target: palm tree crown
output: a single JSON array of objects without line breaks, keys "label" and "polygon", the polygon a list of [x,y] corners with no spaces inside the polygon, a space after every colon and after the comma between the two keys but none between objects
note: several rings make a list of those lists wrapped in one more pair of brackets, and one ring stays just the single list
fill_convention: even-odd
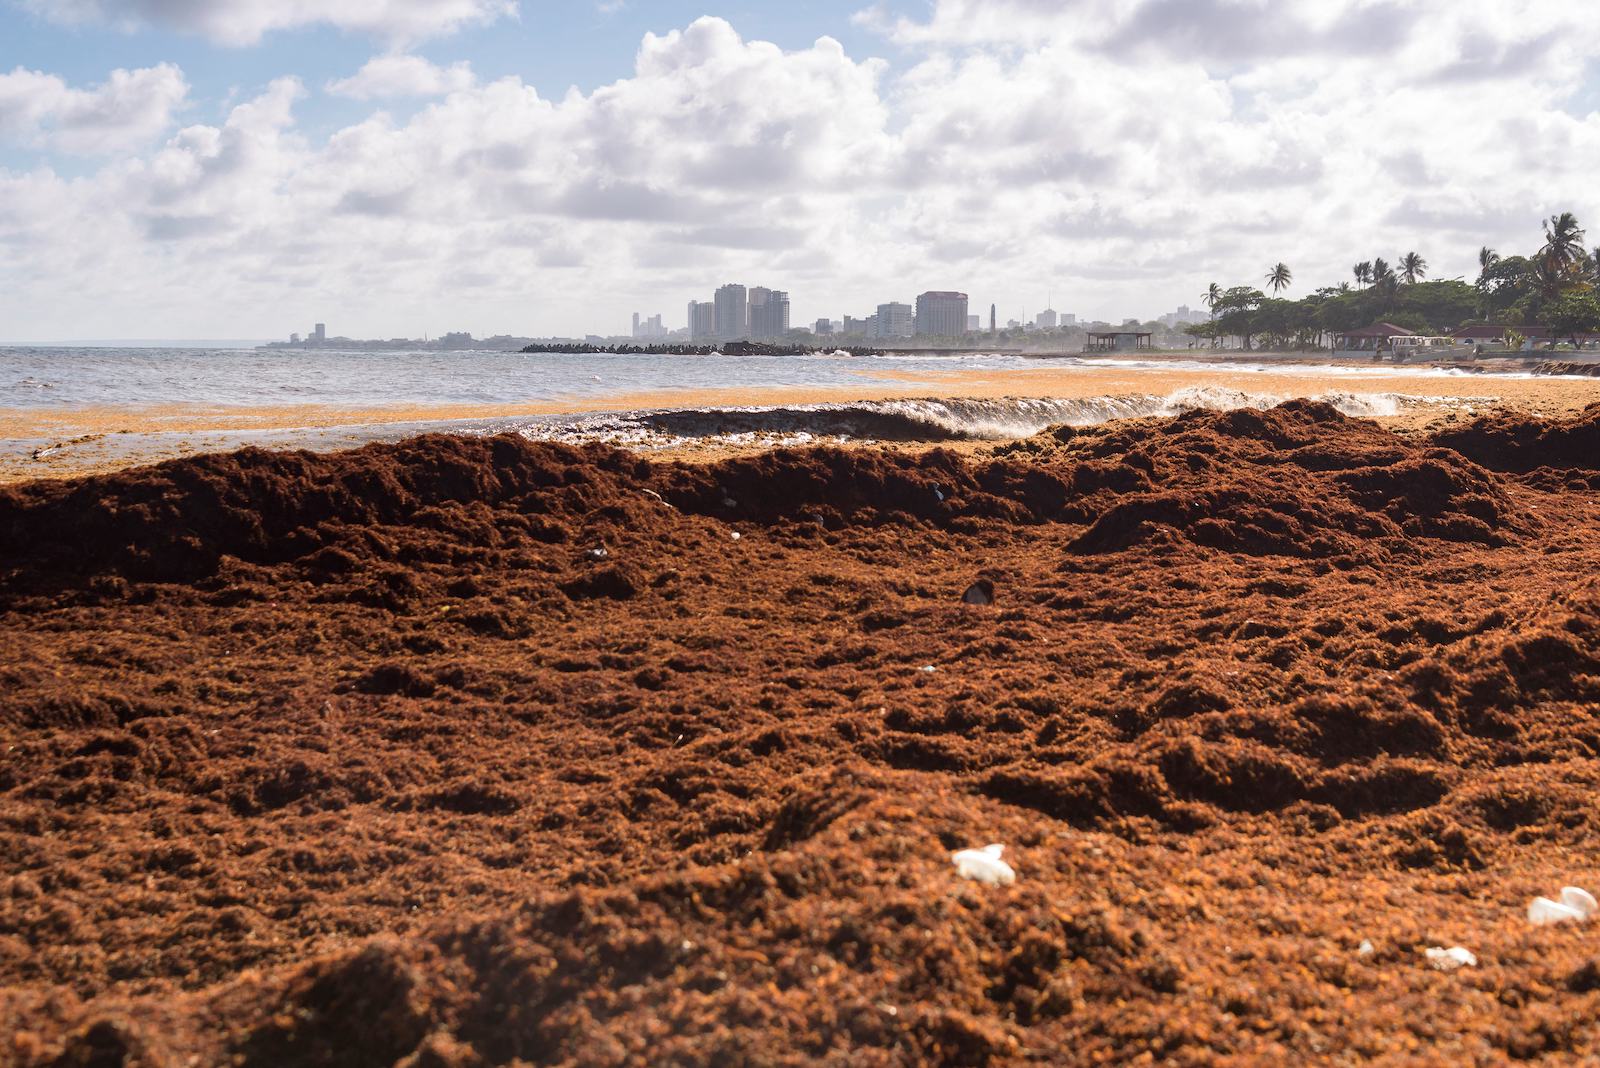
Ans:
[{"label": "palm tree crown", "polygon": [[1583,243],[1585,232],[1572,212],[1564,212],[1545,222],[1546,243],[1540,255],[1558,269],[1565,270],[1585,258]]},{"label": "palm tree crown", "polygon": [[1280,262],[1274,266],[1267,277],[1267,281],[1275,294],[1288,287],[1292,282],[1293,278],[1291,270],[1284,263]]},{"label": "palm tree crown", "polygon": [[1353,272],[1355,278],[1358,285],[1365,286],[1372,280],[1372,265],[1371,261],[1363,261],[1354,265]]},{"label": "palm tree crown", "polygon": [[1408,253],[1399,262],[1400,273],[1408,284],[1415,284],[1426,277],[1428,266],[1427,262],[1417,253],[1413,251]]},{"label": "palm tree crown", "polygon": [[1388,262],[1380,257],[1373,260],[1371,266],[1371,278],[1374,283],[1381,283],[1393,276],[1393,271]]}]

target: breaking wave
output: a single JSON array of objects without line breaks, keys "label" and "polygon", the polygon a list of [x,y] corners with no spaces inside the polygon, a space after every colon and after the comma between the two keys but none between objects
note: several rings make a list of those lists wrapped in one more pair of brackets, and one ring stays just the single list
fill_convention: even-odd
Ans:
[{"label": "breaking wave", "polygon": [[[668,448],[711,441],[735,445],[798,445],[826,442],[863,441],[935,442],[1018,439],[1032,435],[1054,425],[1090,426],[1123,419],[1173,416],[1196,410],[1270,409],[1288,399],[1277,395],[1203,386],[1183,388],[1167,395],[1139,394],[1085,398],[911,399],[789,406],[763,406],[642,411],[515,424],[512,429],[531,439],[573,443],[598,442],[631,448]],[[1398,394],[1330,392],[1314,397],[1353,417],[1393,416],[1408,408],[1433,404],[1431,400]]]}]

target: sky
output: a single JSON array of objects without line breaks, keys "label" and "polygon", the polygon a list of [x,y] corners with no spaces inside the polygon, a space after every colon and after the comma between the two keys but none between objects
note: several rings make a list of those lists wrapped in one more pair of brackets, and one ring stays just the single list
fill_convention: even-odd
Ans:
[{"label": "sky", "polygon": [[1552,0],[747,0],[0,0],[0,342],[101,338],[277,338],[325,321],[331,334],[353,336],[625,334],[634,311],[683,326],[686,304],[728,281],[789,290],[794,323],[856,315],[933,288],[969,292],[975,314],[997,302],[1002,322],[1046,308],[1115,322],[1198,305],[1208,283],[1261,285],[1277,261],[1294,270],[1293,296],[1348,279],[1355,261],[1420,251],[1436,278],[1475,277],[1478,247],[1531,252],[1545,217],[1567,209],[1600,226],[1600,4]]}]

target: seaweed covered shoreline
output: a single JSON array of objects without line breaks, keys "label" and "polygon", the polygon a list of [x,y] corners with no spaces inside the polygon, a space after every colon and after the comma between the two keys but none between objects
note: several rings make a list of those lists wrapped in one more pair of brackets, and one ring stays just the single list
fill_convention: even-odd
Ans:
[{"label": "seaweed covered shoreline", "polygon": [[[1526,900],[1570,882],[1600,890],[1592,796],[1600,779],[1600,405],[1569,421],[1501,415],[1410,438],[1310,402],[1054,431],[977,454],[788,449],[704,465],[661,464],[608,448],[435,436],[329,455],[245,450],[86,479],[0,489],[0,857],[0,1022],[17,1065],[1081,1062],[1260,1063],[1390,1056],[1479,1062],[1600,1057],[1600,961],[1585,930],[1528,927]],[[950,851],[1004,842],[1017,882],[993,888],[957,878]],[[1425,949],[1461,944],[1481,963],[1449,974],[1429,966]],[[994,606],[963,604],[962,591],[980,577],[994,584]]]}]

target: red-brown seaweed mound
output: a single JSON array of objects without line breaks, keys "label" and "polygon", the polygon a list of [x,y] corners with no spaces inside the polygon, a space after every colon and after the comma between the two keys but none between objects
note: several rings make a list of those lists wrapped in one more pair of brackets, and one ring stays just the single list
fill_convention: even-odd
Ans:
[{"label": "red-brown seaweed mound", "polygon": [[1553,420],[1525,414],[1504,412],[1479,418],[1467,424],[1434,433],[1433,442],[1457,452],[1493,470],[1523,473],[1542,471],[1544,482],[1559,485],[1571,482],[1574,488],[1600,488],[1600,441],[1600,404],[1591,405],[1574,418]]},{"label": "red-brown seaweed mound", "polygon": [[1148,430],[1143,428],[1100,435],[1073,451],[1090,463],[1116,462],[1144,470],[1150,492],[1131,494],[1104,511],[1074,545],[1079,552],[1104,552],[1176,536],[1203,546],[1257,555],[1278,554],[1318,558],[1355,557],[1409,549],[1409,539],[1420,537],[1493,544],[1527,529],[1527,521],[1489,473],[1449,451],[1409,448],[1372,424],[1347,418],[1327,404],[1298,400],[1268,411],[1194,412]]},{"label": "red-brown seaweed mound", "polygon": [[[1530,928],[1526,902],[1571,883],[1599,891],[1600,519],[1590,490],[1481,467],[1436,440],[1420,445],[1315,404],[1284,407],[1051,433],[980,455],[816,448],[701,466],[651,463],[617,451],[437,437],[329,456],[243,452],[0,495],[0,1063],[24,1065],[239,1065],[1289,1063],[1360,1060],[1587,1063],[1600,1055],[1600,963],[1586,928]],[[995,887],[961,879],[951,852],[1001,842],[1017,881]],[[1428,966],[1428,947],[1471,948],[1480,965],[1447,975]]]}]

